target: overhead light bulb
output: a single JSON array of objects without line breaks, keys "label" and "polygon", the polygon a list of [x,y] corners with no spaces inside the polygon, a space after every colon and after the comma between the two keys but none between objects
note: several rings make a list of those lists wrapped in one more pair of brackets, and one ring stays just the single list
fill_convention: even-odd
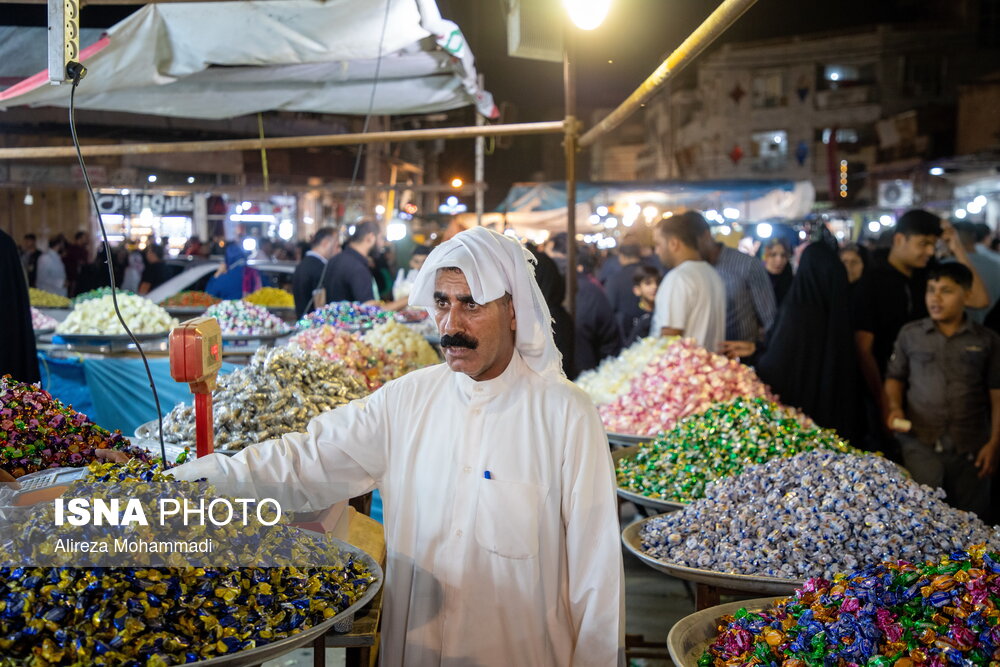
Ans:
[{"label": "overhead light bulb", "polygon": [[929,170],[929,174],[933,176],[941,176],[945,174],[944,168],[940,167],[933,167]]},{"label": "overhead light bulb", "polygon": [[757,235],[761,238],[764,239],[770,238],[773,232],[772,224],[766,223],[762,223],[757,225],[756,230]]},{"label": "overhead light bulb", "polygon": [[562,0],[573,23],[582,30],[592,30],[601,25],[610,8],[611,0]]},{"label": "overhead light bulb", "polygon": [[877,221],[873,220],[868,222],[868,227],[869,231],[873,233],[878,233],[881,228],[881,224]]},{"label": "overhead light bulb", "polygon": [[32,196],[30,188],[31,187],[27,188],[25,196],[23,201],[24,205],[29,206],[33,205],[34,201],[33,194]]}]

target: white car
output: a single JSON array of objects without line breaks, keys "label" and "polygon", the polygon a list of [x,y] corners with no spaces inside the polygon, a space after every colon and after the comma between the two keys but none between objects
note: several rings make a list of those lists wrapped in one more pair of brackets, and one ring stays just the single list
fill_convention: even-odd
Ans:
[{"label": "white car", "polygon": [[[206,260],[182,258],[165,260],[167,264],[173,267],[181,267],[179,273],[148,293],[146,297],[157,303],[184,291],[203,290],[212,276],[217,272],[223,261],[215,258]],[[259,271],[265,286],[283,287],[290,290],[291,279],[297,264],[291,261],[265,260],[251,260],[247,264]]]}]

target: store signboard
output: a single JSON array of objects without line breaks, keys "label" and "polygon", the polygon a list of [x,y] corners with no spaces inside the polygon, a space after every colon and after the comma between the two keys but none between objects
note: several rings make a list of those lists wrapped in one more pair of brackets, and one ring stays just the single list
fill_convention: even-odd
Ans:
[{"label": "store signboard", "polygon": [[97,193],[97,204],[102,215],[122,215],[127,216],[140,215],[145,209],[149,209],[153,216],[160,217],[176,216],[183,217],[194,217],[194,195],[189,193],[172,194],[148,192],[131,192],[126,195],[118,193]]}]

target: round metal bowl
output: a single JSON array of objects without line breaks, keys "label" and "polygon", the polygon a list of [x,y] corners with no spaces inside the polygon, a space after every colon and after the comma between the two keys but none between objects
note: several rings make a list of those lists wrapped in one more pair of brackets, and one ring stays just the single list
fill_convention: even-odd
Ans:
[{"label": "round metal bowl", "polygon": [[[159,452],[158,420],[152,420],[141,425],[135,430],[134,439],[144,442],[140,445],[155,453]],[[179,454],[185,446],[190,447],[193,457],[196,444],[195,442],[180,444],[166,444],[169,458],[171,451],[175,451]],[[235,455],[240,450],[226,449],[215,449],[213,453],[223,454],[229,456]]]},{"label": "round metal bowl", "polygon": [[193,317],[202,315],[209,306],[163,306],[167,313],[175,317],[183,317],[189,319]]},{"label": "round metal bowl", "polygon": [[[669,512],[676,511],[685,507],[688,503],[676,501],[671,501],[659,498],[655,498],[643,495],[619,486],[617,489],[618,496],[639,506],[662,512]],[[612,457],[617,471],[617,464],[621,459],[630,458],[636,455],[640,449],[640,445],[633,445],[612,452]]]},{"label": "round metal bowl", "polygon": [[383,573],[381,568],[371,556],[357,548],[334,538],[330,538],[344,551],[352,553],[356,559],[362,560],[376,577],[363,596],[352,605],[335,616],[321,623],[287,638],[255,648],[203,661],[187,664],[202,667],[239,667],[257,665],[265,661],[273,659],[311,643],[332,629],[340,622],[350,618],[373,599],[383,584]]},{"label": "round metal bowl", "polygon": [[752,594],[756,593],[764,595],[786,595],[805,584],[803,580],[719,572],[711,570],[690,567],[676,564],[654,558],[645,553],[641,545],[640,533],[644,526],[656,517],[651,517],[632,524],[625,528],[622,533],[622,541],[629,551],[651,568],[680,579]]},{"label": "round metal bowl", "polygon": [[760,598],[756,599],[727,603],[699,611],[680,620],[671,629],[667,638],[667,646],[673,663],[678,667],[697,667],[699,659],[704,652],[715,640],[718,635],[718,619],[726,615],[734,615],[741,607],[753,612],[758,612],[766,608],[778,598]]},{"label": "round metal bowl", "polygon": [[657,436],[655,435],[643,436],[627,434],[622,434],[608,431],[607,436],[609,443],[622,446],[629,446],[643,444],[655,440]]}]

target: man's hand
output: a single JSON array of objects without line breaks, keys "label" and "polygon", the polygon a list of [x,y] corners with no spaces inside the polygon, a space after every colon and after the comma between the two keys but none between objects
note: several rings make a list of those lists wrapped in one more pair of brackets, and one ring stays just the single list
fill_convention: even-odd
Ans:
[{"label": "man's hand", "polygon": [[[0,468],[0,483],[10,483],[17,484],[15,478],[6,471]],[[13,488],[18,488],[17,486]]]},{"label": "man's hand", "polygon": [[975,460],[975,466],[979,471],[978,478],[984,478],[989,477],[996,473],[998,465],[1000,462],[1000,441],[992,441],[983,446],[980,450]]},{"label": "man's hand", "polygon": [[95,458],[117,463],[127,463],[132,457],[128,453],[111,449],[95,449]]},{"label": "man's hand", "polygon": [[751,341],[724,341],[720,344],[719,353],[724,355],[731,359],[743,358],[752,356],[756,350],[756,344]]},{"label": "man's hand", "polygon": [[905,433],[910,431],[910,424],[905,415],[904,411],[900,408],[890,408],[887,413],[886,418],[886,424],[890,431]]},{"label": "man's hand", "polygon": [[946,219],[942,219],[941,222],[942,233],[941,238],[952,255],[959,255],[964,248],[961,245],[961,241],[951,222]]}]

